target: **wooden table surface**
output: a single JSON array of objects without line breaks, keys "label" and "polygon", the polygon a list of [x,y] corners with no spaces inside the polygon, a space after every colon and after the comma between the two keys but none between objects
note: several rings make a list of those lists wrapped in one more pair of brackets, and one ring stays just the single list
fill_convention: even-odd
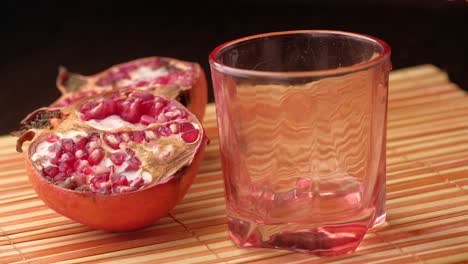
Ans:
[{"label": "wooden table surface", "polygon": [[381,227],[368,233],[356,252],[346,257],[322,258],[283,250],[261,249],[239,249],[227,237],[223,186],[219,157],[214,105],[209,105],[204,123],[212,142],[207,149],[204,162],[195,182],[182,202],[167,216],[148,228],[134,232],[122,233],[111,233],[92,229],[72,221],[52,211],[39,200],[28,182],[21,156],[14,151],[15,139],[8,136],[0,136],[0,263],[84,263],[102,263],[106,262],[125,263],[330,263],[450,263],[468,261],[468,95],[449,80],[446,74],[432,65],[422,65],[394,71],[390,75],[390,84],[387,163],[387,199],[388,213],[387,222]]}]

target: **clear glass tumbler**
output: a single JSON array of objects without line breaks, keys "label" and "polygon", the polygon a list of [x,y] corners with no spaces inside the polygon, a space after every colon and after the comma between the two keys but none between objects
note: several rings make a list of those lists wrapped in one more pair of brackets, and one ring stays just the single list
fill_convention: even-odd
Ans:
[{"label": "clear glass tumbler", "polygon": [[388,75],[391,67],[389,46],[381,40],[365,35],[338,31],[303,30],[297,31],[276,32],[251,36],[227,42],[215,48],[209,56],[217,115],[219,142],[226,197],[229,233],[233,241],[241,247],[279,248],[311,253],[320,256],[340,255],[354,252],[368,229],[385,222],[386,130]]}]

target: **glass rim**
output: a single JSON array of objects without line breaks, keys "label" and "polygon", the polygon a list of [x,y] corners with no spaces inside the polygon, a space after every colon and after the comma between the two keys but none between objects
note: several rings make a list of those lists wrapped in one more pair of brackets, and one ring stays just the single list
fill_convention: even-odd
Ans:
[{"label": "glass rim", "polygon": [[[378,38],[366,34],[335,30],[291,30],[287,31],[277,31],[252,35],[235,39],[230,41],[225,42],[215,47],[209,54],[209,61],[210,65],[221,72],[236,76],[248,76],[286,78],[313,77],[320,77],[345,74],[367,69],[380,64],[389,58],[391,51],[390,46],[384,41]],[[349,66],[347,66],[331,69],[323,70],[301,71],[282,72],[280,71],[261,71],[237,68],[222,63],[217,57],[224,49],[243,42],[251,40],[274,36],[298,34],[312,34],[310,33],[344,35],[351,36],[363,40],[375,43],[382,48],[382,52],[369,60]]]}]

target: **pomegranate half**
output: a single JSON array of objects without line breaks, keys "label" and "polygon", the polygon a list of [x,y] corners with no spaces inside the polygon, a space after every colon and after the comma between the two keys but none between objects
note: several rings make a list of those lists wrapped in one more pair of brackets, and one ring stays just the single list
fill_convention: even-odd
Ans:
[{"label": "pomegranate half", "polygon": [[174,58],[157,56],[138,59],[115,65],[99,73],[89,76],[69,72],[64,66],[60,67],[56,82],[57,87],[61,91],[62,96],[52,103],[52,107],[62,107],[74,102],[95,94],[121,88],[151,92],[156,95],[164,95],[171,98],[176,99],[186,106],[199,120],[203,120],[207,98],[207,85],[205,73],[198,63],[179,60]]},{"label": "pomegranate half", "polygon": [[18,141],[17,150],[22,151],[24,142],[28,141],[25,162],[29,178],[39,197],[53,210],[73,220],[94,228],[111,231],[130,231],[148,226],[164,216],[181,201],[191,185],[203,159],[204,150],[207,140],[202,125],[193,114],[177,101],[168,97],[155,95],[149,92],[130,90],[113,90],[92,96],[60,108],[43,108],[35,112],[23,120],[23,132]]}]

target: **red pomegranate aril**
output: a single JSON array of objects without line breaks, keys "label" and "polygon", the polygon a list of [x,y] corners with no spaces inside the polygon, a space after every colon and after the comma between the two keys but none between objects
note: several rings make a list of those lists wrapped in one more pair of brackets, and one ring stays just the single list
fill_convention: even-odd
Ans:
[{"label": "red pomegranate aril", "polygon": [[89,141],[90,140],[86,137],[81,137],[78,141],[77,139],[76,146],[79,149],[85,149],[86,145]]},{"label": "red pomegranate aril", "polygon": [[88,155],[87,151],[82,149],[78,149],[74,152],[76,153],[74,154],[77,159],[87,159]]},{"label": "red pomegranate aril", "polygon": [[149,85],[150,83],[147,81],[138,81],[140,82],[136,83],[135,87],[141,88],[139,87],[145,87]]},{"label": "red pomegranate aril", "polygon": [[87,175],[92,175],[94,174],[94,170],[90,167],[86,167],[83,169],[83,173]]},{"label": "red pomegranate aril", "polygon": [[110,155],[111,162],[112,161],[115,165],[119,166],[123,164],[125,162],[126,158],[126,154],[122,152],[115,152]]},{"label": "red pomegranate aril", "polygon": [[60,172],[64,172],[70,168],[70,166],[65,162],[62,161],[58,162],[57,166]]},{"label": "red pomegranate aril", "polygon": [[75,145],[74,141],[72,139],[66,138],[64,140],[63,138],[61,142],[62,144],[62,148],[64,152],[68,153],[72,152],[73,148],[74,150]]},{"label": "red pomegranate aril", "polygon": [[99,188],[99,184],[100,185],[105,182],[108,182],[109,180],[109,174],[108,172],[106,173],[102,173],[98,175],[97,175],[90,180],[90,184],[91,183],[95,186],[93,187]]},{"label": "red pomegranate aril", "polygon": [[60,140],[59,136],[58,136],[54,134],[50,134],[46,137],[46,141],[50,143],[58,142]]},{"label": "red pomegranate aril", "polygon": [[63,181],[67,178],[70,177],[64,172],[60,172],[58,173],[52,178],[56,181]]},{"label": "red pomegranate aril", "polygon": [[104,118],[108,116],[113,115],[116,111],[116,102],[115,104],[114,100],[109,99],[105,99],[104,101],[103,99],[103,114]]},{"label": "red pomegranate aril", "polygon": [[103,149],[101,148],[96,148],[89,154],[88,161],[90,165],[96,165],[100,163],[104,157],[105,154]]},{"label": "red pomegranate aril", "polygon": [[154,117],[159,116],[163,109],[167,104],[167,101],[166,101],[160,97],[154,97],[156,98],[152,101],[147,101],[142,103],[142,105],[146,111],[145,112],[147,115],[152,116]]},{"label": "red pomegranate aril", "polygon": [[107,133],[105,133],[103,137],[104,139],[104,140],[108,146],[114,149],[119,149],[119,146],[122,141],[121,137],[117,134]]},{"label": "red pomegranate aril", "polygon": [[168,84],[170,80],[168,76],[160,76],[162,77],[158,77],[155,81],[156,83],[164,85]]},{"label": "red pomegranate aril", "polygon": [[101,144],[99,140],[92,140],[94,141],[89,141],[85,148],[88,152],[89,153],[93,151],[93,150],[101,147]]},{"label": "red pomegranate aril", "polygon": [[115,186],[128,186],[129,184],[128,179],[124,176],[119,175],[115,175],[111,177],[112,183],[112,185]]},{"label": "red pomegranate aril", "polygon": [[127,166],[125,170],[126,171],[135,171],[139,169],[142,163],[141,162],[137,157],[133,156],[128,160],[127,161]]},{"label": "red pomegranate aril", "polygon": [[90,181],[90,182],[96,191],[97,193],[104,194],[108,194],[110,193],[111,185],[112,185],[109,181],[109,173],[104,173],[93,177]]},{"label": "red pomegranate aril", "polygon": [[122,119],[126,121],[131,123],[135,123],[139,122],[141,114],[140,115],[140,110],[141,106],[139,101],[131,100],[125,100],[118,103],[118,113]]},{"label": "red pomegranate aril", "polygon": [[60,159],[60,162],[62,162],[66,163],[68,167],[72,167],[75,162],[76,159],[75,158],[72,154],[66,153],[62,155]]},{"label": "red pomegranate aril", "polygon": [[46,166],[48,167],[44,168],[44,174],[53,178],[55,176],[59,173],[59,171],[58,167],[54,166]]},{"label": "red pomegranate aril", "polygon": [[185,123],[180,123],[179,126],[179,130],[181,133],[189,131],[196,129],[195,128],[192,123],[184,122]]},{"label": "red pomegranate aril", "polygon": [[74,164],[73,167],[74,170],[78,172],[85,172],[83,171],[87,168],[89,168],[89,162],[87,160],[83,160],[77,159]]},{"label": "red pomegranate aril", "polygon": [[59,163],[57,162],[59,162],[61,157],[63,154],[63,153],[62,149],[61,149],[57,151],[54,157],[54,158],[51,159],[50,162],[55,165]]},{"label": "red pomegranate aril", "polygon": [[93,102],[88,102],[82,105],[80,109],[80,111],[83,115],[82,114],[82,119],[86,121],[93,119],[101,119],[102,117],[102,106],[103,108],[102,102],[98,101],[91,101]]},{"label": "red pomegranate aril", "polygon": [[198,139],[199,135],[199,130],[191,130],[193,131],[184,132],[181,137],[187,143],[192,143],[196,141]]},{"label": "red pomegranate aril", "polygon": [[157,121],[158,120],[153,117],[146,115],[142,115],[140,118],[140,123],[144,125],[147,125],[152,123],[156,123]]},{"label": "red pomegranate aril", "polygon": [[133,131],[135,132],[131,133],[131,137],[132,141],[136,142],[137,143],[141,143],[144,139],[145,141],[145,132],[141,131]]},{"label": "red pomegranate aril", "polygon": [[156,134],[161,137],[161,136],[166,137],[171,135],[172,133],[172,131],[167,127],[165,127],[161,126],[156,129]]},{"label": "red pomegranate aril", "polygon": [[131,187],[138,188],[144,185],[144,180],[140,177],[138,177],[134,179],[130,184]]},{"label": "red pomegranate aril", "polygon": [[135,153],[132,149],[128,148],[127,150],[126,148],[126,153],[131,157],[132,157],[136,154]]}]

